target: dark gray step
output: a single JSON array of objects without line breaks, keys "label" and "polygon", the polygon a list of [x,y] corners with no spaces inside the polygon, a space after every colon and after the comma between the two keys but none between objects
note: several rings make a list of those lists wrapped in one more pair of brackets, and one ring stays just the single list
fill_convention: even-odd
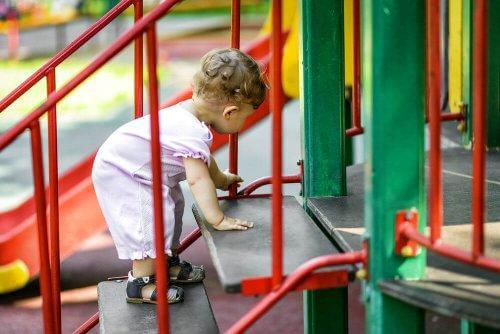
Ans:
[{"label": "dark gray step", "polygon": [[[236,293],[241,291],[241,281],[246,278],[262,277],[271,275],[271,198],[251,198],[244,199],[220,201],[221,207],[226,215],[254,222],[254,227],[245,231],[218,231],[205,221],[198,208],[193,205],[193,213],[207,242],[210,254],[221,283],[226,291]],[[315,257],[327,254],[338,253],[338,251],[304,211],[295,198],[291,196],[283,196],[284,254],[284,273],[288,274],[305,262]]]},{"label": "dark gray step", "polygon": [[423,309],[432,311],[439,314],[459,318],[467,319],[485,326],[500,329],[500,280],[486,280],[474,278],[467,280],[455,278],[451,281],[449,276],[441,279],[431,280],[407,281],[383,281],[378,284],[382,292],[396,299]]},{"label": "dark gray step", "polygon": [[[308,207],[323,227],[335,240],[344,252],[348,252],[361,249],[362,234],[364,229],[364,166],[360,164],[347,168],[347,196],[341,197],[326,197],[310,198],[307,203]],[[444,226],[453,226],[469,224],[471,219],[471,152],[461,148],[455,148],[442,151],[443,169],[443,190]],[[487,221],[492,223],[500,221],[500,152],[488,152],[487,157],[487,181],[486,185],[487,193],[486,205]]]},{"label": "dark gray step", "polygon": [[[148,304],[132,304],[126,302],[125,297],[126,281],[106,281],[98,284],[98,298],[100,321],[100,332],[108,334],[131,333],[157,333],[157,328],[156,305]],[[202,283],[196,284],[187,284],[181,285],[184,290],[184,302],[169,305],[170,323],[170,333],[179,334],[204,334],[219,333],[212,311],[205,289]]]}]

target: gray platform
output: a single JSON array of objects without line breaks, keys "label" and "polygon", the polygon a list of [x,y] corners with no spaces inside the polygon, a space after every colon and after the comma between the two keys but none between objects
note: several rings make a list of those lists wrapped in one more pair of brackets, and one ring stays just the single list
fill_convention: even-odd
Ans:
[{"label": "gray platform", "polygon": [[[355,165],[347,169],[348,196],[342,197],[332,197],[310,198],[307,203],[308,207],[322,225],[332,236],[344,251],[361,250],[361,236],[364,230],[363,222],[364,216],[364,188],[363,165]],[[471,210],[470,206],[471,198],[471,152],[461,148],[443,150],[443,187],[444,225],[449,226],[469,224],[471,219]],[[500,153],[487,153],[487,185],[486,214],[487,222],[500,222]]]},{"label": "gray platform", "polygon": [[[100,320],[100,332],[108,334],[135,333],[157,333],[156,305],[146,304],[130,304],[125,301],[125,295],[126,281],[108,281],[99,283],[98,288],[98,297]],[[169,305],[170,319],[170,333],[195,334],[206,334],[219,333],[203,284],[184,284],[182,286],[185,291],[185,299],[183,303]]]},{"label": "gray platform", "polygon": [[[227,292],[241,292],[241,279],[263,276],[271,276],[271,198],[253,198],[225,201],[221,201],[221,207],[226,215],[248,220],[254,222],[254,227],[246,231],[216,231],[205,221],[197,208],[193,206],[193,212],[207,242],[212,260],[216,269],[221,283]],[[304,211],[295,198],[291,196],[284,196],[283,201],[284,223],[284,273],[289,273],[305,262],[315,257],[327,254],[338,253],[338,251]]]}]

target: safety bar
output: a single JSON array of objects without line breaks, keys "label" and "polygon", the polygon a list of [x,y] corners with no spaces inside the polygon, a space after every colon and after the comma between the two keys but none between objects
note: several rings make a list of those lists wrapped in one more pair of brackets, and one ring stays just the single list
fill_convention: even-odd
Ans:
[{"label": "safety bar", "polygon": [[300,266],[284,280],[282,284],[277,289],[266,296],[227,331],[227,334],[243,333],[245,331],[260,318],[274,305],[280,300],[289,292],[293,290],[315,271],[322,268],[350,264],[355,264],[364,262],[366,258],[366,251],[364,251],[321,256],[310,260]]},{"label": "safety bar", "polygon": [[[500,259],[484,256],[485,167],[485,129],[486,97],[486,81],[487,5],[486,0],[478,0],[474,2],[474,9],[473,88],[473,124],[472,159],[472,251],[467,251],[442,243],[441,234],[443,220],[442,171],[441,163],[440,128],[441,115],[439,108],[440,84],[439,18],[440,14],[440,0],[427,0],[427,86],[430,141],[429,162],[429,207],[430,237],[425,236],[418,231],[417,224],[406,221],[396,228],[396,240],[414,241],[429,250],[449,258],[492,271],[500,272]],[[404,256],[416,256],[416,248],[409,247],[407,252]]]},{"label": "safety bar", "polygon": [[4,111],[9,106],[38,82],[44,78],[53,68],[55,68],[75,52],[88,41],[113,21],[117,17],[122,13],[132,4],[137,2],[141,5],[137,6],[142,8],[142,0],[122,0],[115,6],[87,29],[71,43],[59,52],[27,79],[0,101],[0,112]]}]

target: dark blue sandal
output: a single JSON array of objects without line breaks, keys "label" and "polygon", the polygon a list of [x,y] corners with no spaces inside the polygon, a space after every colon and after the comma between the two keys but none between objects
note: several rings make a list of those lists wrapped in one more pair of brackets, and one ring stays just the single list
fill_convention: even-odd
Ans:
[{"label": "dark blue sandal", "polygon": [[[205,277],[205,272],[203,266],[192,265],[192,264],[186,261],[180,261],[178,254],[168,258],[169,264],[170,279],[172,282],[185,283],[197,283],[202,281]],[[177,275],[174,276],[172,273],[172,268],[179,268]]]},{"label": "dark blue sandal", "polygon": [[[132,272],[133,271],[129,271],[126,292],[126,301],[130,303],[140,304],[144,303],[153,304],[157,304],[157,289],[155,288],[151,295],[149,299],[142,297],[142,288],[149,284],[155,284],[156,280],[154,275],[142,277],[133,277]],[[171,304],[181,302],[183,301],[184,293],[183,289],[177,286],[173,285],[169,285],[167,295],[168,303]]]}]

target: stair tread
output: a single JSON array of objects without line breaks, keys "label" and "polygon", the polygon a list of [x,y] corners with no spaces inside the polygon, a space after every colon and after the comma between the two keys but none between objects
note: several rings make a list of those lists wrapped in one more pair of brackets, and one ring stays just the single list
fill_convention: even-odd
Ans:
[{"label": "stair tread", "polygon": [[[109,334],[130,333],[157,333],[157,328],[156,305],[150,304],[135,304],[127,303],[125,299],[126,283],[126,281],[105,281],[98,284],[98,297],[100,322],[100,332]],[[169,305],[170,323],[170,333],[182,334],[180,333],[191,334],[219,333],[212,311],[205,289],[202,283],[186,284],[181,285],[184,290],[184,302]]]},{"label": "stair tread", "polygon": [[452,276],[440,274],[438,278],[412,281],[398,280],[381,281],[378,285],[382,292],[394,298],[415,306],[441,314],[457,318],[463,318],[490,327],[500,329],[500,278],[491,280],[474,277],[456,277],[452,273],[448,273]]},{"label": "stair tread", "polygon": [[[204,237],[206,239],[211,257],[218,274],[221,283],[226,291],[236,293],[241,291],[241,281],[246,278],[265,277],[271,276],[271,198],[248,198],[247,199],[225,200],[220,202],[222,208],[226,215],[248,220],[254,222],[254,227],[245,231],[218,231],[205,221],[198,207],[194,204],[193,212]],[[338,253],[337,249],[315,224],[293,196],[283,196],[283,235],[284,273],[288,274],[307,261],[321,255]]]}]

